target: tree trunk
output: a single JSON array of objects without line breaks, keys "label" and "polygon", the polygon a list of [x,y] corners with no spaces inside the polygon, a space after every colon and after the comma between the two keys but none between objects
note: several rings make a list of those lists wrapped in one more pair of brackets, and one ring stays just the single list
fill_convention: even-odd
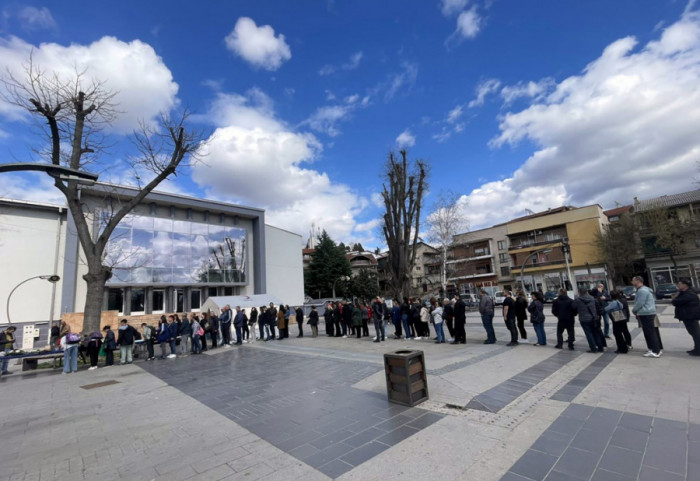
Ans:
[{"label": "tree trunk", "polygon": [[87,284],[87,294],[84,311],[83,332],[87,334],[91,332],[100,330],[102,307],[103,307],[104,289],[109,276],[109,271],[99,263],[99,267],[89,268],[89,272],[82,277]]}]

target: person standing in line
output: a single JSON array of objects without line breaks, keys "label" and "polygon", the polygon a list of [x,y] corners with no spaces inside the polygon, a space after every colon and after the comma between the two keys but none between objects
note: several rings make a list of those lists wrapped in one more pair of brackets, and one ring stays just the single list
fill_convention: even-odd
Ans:
[{"label": "person standing in line", "polygon": [[336,302],[334,311],[333,315],[334,325],[335,337],[342,337],[342,331],[341,327],[342,319],[342,302]]},{"label": "person standing in line", "polygon": [[459,343],[466,344],[466,305],[459,294],[454,295],[455,303],[453,308],[454,316],[454,329],[455,335],[453,344]]},{"label": "person standing in line", "polygon": [[610,294],[611,300],[605,308],[606,313],[610,316],[613,326],[613,333],[617,347],[615,353],[622,354],[628,353],[628,347],[631,337],[627,326],[628,318],[628,314],[625,313],[624,306],[620,300],[620,294],[616,291],[612,291]]},{"label": "person standing in line", "polygon": [[242,331],[243,327],[247,324],[248,319],[245,313],[240,306],[237,306],[234,321],[234,326],[236,338],[234,345],[242,345]]},{"label": "person standing in line", "polygon": [[385,340],[384,313],[384,305],[380,297],[377,296],[372,306],[372,314],[376,335],[374,342],[386,341]]},{"label": "person standing in line", "polygon": [[610,317],[608,312],[610,312],[605,309],[611,301],[611,296],[605,288],[605,285],[602,283],[598,283],[595,293],[594,292],[595,296],[599,301],[603,310],[602,313],[602,317],[604,321],[604,337],[609,340],[610,336],[609,333],[610,331]]},{"label": "person standing in line", "polygon": [[573,306],[573,301],[568,295],[566,289],[559,289],[558,296],[553,302],[551,312],[557,319],[557,342],[554,348],[563,349],[563,331],[567,332],[567,342],[569,350],[574,350],[575,334],[574,328],[575,324],[575,310]]},{"label": "person standing in line", "polygon": [[334,337],[333,321],[333,317],[334,307],[333,302],[329,302],[327,305],[323,315],[324,317],[326,335],[329,337]]},{"label": "person standing in line", "polygon": [[176,358],[177,354],[177,347],[178,329],[179,331],[178,324],[176,321],[177,315],[170,315],[168,318],[168,325],[169,337],[168,341],[170,346],[170,353],[167,357],[171,359]]},{"label": "person standing in line", "polygon": [[120,351],[120,365],[129,364],[133,363],[133,352],[134,342],[138,333],[134,327],[128,324],[128,320],[123,318],[120,322],[120,326],[118,332],[117,345],[119,345]]},{"label": "person standing in line", "polygon": [[276,318],[277,326],[279,334],[278,336],[278,340],[282,340],[282,339],[286,338],[286,323],[285,325],[286,317],[286,310],[285,305],[280,304],[280,305],[277,311]]},{"label": "person standing in line", "polygon": [[[12,350],[15,340],[16,326],[9,326],[0,333],[0,348],[6,355]],[[0,375],[7,375],[12,374],[8,371],[9,359],[2,359],[2,364],[0,370]]]},{"label": "person standing in line", "polygon": [[116,350],[116,338],[114,333],[111,329],[111,325],[107,325],[103,327],[102,331],[104,334],[103,346],[103,350],[105,354],[105,367],[113,366],[114,362],[113,352]]},{"label": "person standing in line", "polygon": [[318,337],[318,330],[319,316],[315,306],[311,306],[311,310],[308,317],[308,323],[311,329],[312,333],[312,338]]},{"label": "person standing in line", "polygon": [[211,342],[211,349],[214,349],[218,347],[219,335],[219,328],[220,328],[218,316],[214,313],[209,313],[209,323]]},{"label": "person standing in line", "polygon": [[515,302],[513,299],[510,291],[504,289],[504,295],[505,297],[502,309],[502,313],[505,324],[510,334],[511,339],[507,346],[518,346],[518,332],[516,326],[516,319]]},{"label": "person standing in line", "polygon": [[596,322],[597,316],[595,301],[584,286],[579,289],[579,296],[573,301],[574,315],[578,315],[579,321],[587,340],[589,347],[588,353],[593,353],[604,352],[605,340],[600,325]]},{"label": "person standing in line", "polygon": [[69,328],[69,332],[64,335],[61,339],[61,344],[64,349],[64,364],[63,373],[67,374],[72,372],[73,373],[77,372],[77,360],[81,337],[78,333],[74,333]]},{"label": "person standing in line", "polygon": [[158,329],[157,340],[160,346],[161,355],[159,359],[166,359],[167,355],[167,349],[169,342],[170,335],[167,320],[165,315],[162,315],[158,325]]},{"label": "person standing in line", "polygon": [[352,324],[357,339],[360,339],[362,334],[362,322],[363,310],[360,305],[359,300],[356,299],[354,305],[352,313]]},{"label": "person standing in line", "polygon": [[206,342],[205,334],[204,330],[201,325],[197,316],[193,314],[191,323],[192,339],[193,342],[192,351],[193,354],[197,355],[202,353],[202,339],[204,336],[204,341]]},{"label": "person standing in line", "polygon": [[347,338],[350,329],[352,325],[352,317],[353,307],[351,301],[345,301],[343,305],[342,317],[342,337]]},{"label": "person standing in line", "polygon": [[[149,361],[155,359],[154,352],[154,343],[156,339],[156,333],[154,328],[145,323],[141,323],[141,330],[142,338],[147,348],[148,356],[146,360]],[[88,352],[90,352],[90,347],[88,344]],[[100,334],[100,340],[102,337]]]},{"label": "person standing in line", "polygon": [[254,305],[251,309],[248,323],[250,328],[250,336],[251,334],[253,341],[257,338],[255,334],[255,328],[257,324],[258,326],[258,318],[259,314],[257,309]]},{"label": "person standing in line", "polygon": [[517,326],[520,336],[519,342],[529,343],[527,336],[527,332],[525,326],[525,321],[527,320],[528,314],[527,310],[528,304],[527,297],[524,291],[522,289],[518,291],[517,296],[514,300],[515,308],[515,314],[516,318]]},{"label": "person standing in line", "polygon": [[421,340],[423,333],[422,329],[421,312],[421,307],[420,303],[418,299],[413,299],[411,302],[410,313],[411,325],[415,334],[413,340]]},{"label": "person standing in line", "polygon": [[[402,335],[401,309],[396,299],[393,300],[393,305],[390,311],[390,315],[392,323],[395,327],[395,331],[394,338],[397,339],[401,339]],[[408,332],[405,337],[408,339]]]},{"label": "person standing in line", "polygon": [[275,328],[277,325],[277,310],[271,302],[266,312],[268,317],[268,323],[270,331],[270,335],[269,340],[276,340],[276,333]]},{"label": "person standing in line", "polygon": [[297,337],[304,337],[303,329],[304,317],[304,313],[301,307],[302,306],[296,306],[295,311],[295,316],[298,327],[298,332],[299,330]]},{"label": "person standing in line", "polygon": [[230,305],[227,304],[223,307],[221,316],[219,318],[219,323],[221,328],[222,340],[222,345],[225,347],[229,347],[231,343],[231,331],[232,313]]},{"label": "person standing in line", "polygon": [[399,312],[400,322],[402,326],[404,332],[403,332],[405,339],[410,339],[416,335],[411,322],[410,313],[410,303],[408,298],[404,296],[403,301],[399,307]]},{"label": "person standing in line", "polygon": [[636,289],[635,302],[632,312],[638,319],[642,326],[643,332],[648,348],[648,352],[643,355],[644,357],[657,358],[661,356],[662,352],[661,341],[659,331],[655,325],[656,309],[653,290],[644,285],[643,279],[639,276],[634,276],[632,283]]},{"label": "person standing in line", "polygon": [[183,313],[182,320],[178,327],[178,334],[180,337],[180,353],[182,356],[186,356],[190,354],[191,348],[191,339],[192,333],[191,322],[187,314]]},{"label": "person standing in line", "polygon": [[[242,341],[247,343],[250,339],[250,330],[249,328],[250,320],[246,314],[246,322],[241,327],[242,331]],[[240,343],[241,339],[238,339]]]},{"label": "person standing in line", "polygon": [[50,332],[50,351],[54,351],[58,349],[58,342],[60,338],[60,326],[59,328],[60,323],[57,322],[52,325]]},{"label": "person standing in line", "polygon": [[447,326],[449,337],[450,338],[446,340],[451,343],[454,342],[454,311],[453,304],[448,297],[443,300],[443,314],[442,314],[444,322],[443,327]]},{"label": "person standing in line", "polygon": [[198,321],[201,327],[204,332],[200,337],[200,351],[204,352],[208,350],[207,345],[207,335],[210,331],[210,316],[208,312],[203,312],[199,318]]},{"label": "person standing in line", "polygon": [[[432,319],[436,332],[436,336],[437,338],[435,342],[437,344],[445,343],[445,340],[443,326],[443,308],[440,303],[437,299],[433,297],[430,302],[432,307],[431,314]],[[445,301],[450,302],[446,298]]]},{"label": "person standing in line", "polygon": [[534,299],[528,307],[528,310],[531,315],[531,322],[535,330],[538,341],[534,346],[542,346],[546,345],[546,336],[544,328],[545,315],[543,311],[544,307],[544,299],[542,294],[538,291],[533,293]]},{"label": "person standing in line", "polygon": [[425,337],[429,341],[430,333],[429,324],[431,320],[430,309],[427,301],[420,309],[420,321],[421,326],[420,329],[421,333],[421,337]]},{"label": "person standing in line", "polygon": [[[628,321],[631,319],[631,313],[628,302],[622,290],[618,289],[617,291],[618,295],[618,300],[622,305],[625,316]],[[626,329],[622,330],[628,350],[628,351],[633,349],[632,345],[631,334],[629,333],[628,326],[625,326]]]},{"label": "person standing in line", "polygon": [[484,344],[494,344],[496,340],[495,332],[493,326],[494,308],[494,304],[493,300],[483,288],[480,292],[481,296],[479,304],[479,312],[481,316],[483,326],[487,334],[487,338],[484,342]]},{"label": "person standing in line", "polygon": [[[260,306],[258,316],[258,322],[259,340],[263,341],[267,341],[269,337],[269,329],[267,317],[266,306]],[[267,329],[267,334],[265,333]]]},{"label": "person standing in line", "polygon": [[677,295],[673,298],[672,303],[675,308],[674,317],[684,324],[687,331],[694,343],[694,348],[686,352],[692,356],[700,356],[700,299],[695,291],[694,291],[690,280],[686,278],[681,278],[677,284],[679,291]]},{"label": "person standing in line", "polygon": [[293,313],[290,308],[289,305],[285,305],[284,320],[284,339],[289,338],[289,329],[291,317]]}]

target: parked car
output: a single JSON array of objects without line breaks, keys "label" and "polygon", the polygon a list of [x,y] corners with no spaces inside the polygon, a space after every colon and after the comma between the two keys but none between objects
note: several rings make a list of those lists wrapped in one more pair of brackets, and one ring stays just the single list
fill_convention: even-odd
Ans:
[{"label": "parked car", "polygon": [[636,288],[633,286],[622,286],[620,289],[627,300],[634,300],[636,296]]},{"label": "parked car", "polygon": [[656,295],[657,299],[671,298],[674,295],[678,293],[678,289],[676,285],[670,283],[661,284],[657,285],[656,291]]},{"label": "parked car", "polygon": [[546,291],[548,292],[544,293],[544,298],[546,303],[552,303],[558,296],[558,292],[556,291]]},{"label": "parked car", "polygon": [[497,305],[501,305],[504,303],[505,299],[505,293],[502,291],[497,291],[494,295],[493,300],[494,298],[494,303]]}]

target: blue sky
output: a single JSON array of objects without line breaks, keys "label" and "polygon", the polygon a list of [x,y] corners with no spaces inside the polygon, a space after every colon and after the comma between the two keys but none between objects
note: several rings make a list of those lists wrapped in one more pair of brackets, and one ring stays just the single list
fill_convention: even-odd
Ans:
[{"label": "blue sky", "polygon": [[[529,209],[536,211],[566,203],[580,205],[597,202],[605,207],[647,197],[693,189],[700,151],[700,22],[693,3],[666,0],[566,1],[545,0],[509,2],[501,0],[305,1],[167,2],[163,1],[73,2],[3,2],[0,17],[0,67],[17,72],[33,46],[38,63],[61,72],[77,64],[116,90],[125,114],[111,131],[115,145],[104,159],[111,167],[102,174],[103,180],[134,182],[123,161],[130,148],[125,135],[140,119],[153,119],[158,112],[186,105],[196,114],[193,123],[208,134],[205,162],[163,187],[170,191],[266,207],[270,223],[307,235],[312,222],[330,231],[337,240],[361,241],[367,246],[380,245],[378,196],[382,163],[390,149],[407,146],[411,157],[427,158],[433,165],[426,211],[441,190],[456,191],[472,229],[504,221]],[[29,160],[33,137],[26,117],[0,102],[0,150],[2,161]],[[61,199],[45,178],[4,174],[0,180],[0,195],[57,202]]]}]

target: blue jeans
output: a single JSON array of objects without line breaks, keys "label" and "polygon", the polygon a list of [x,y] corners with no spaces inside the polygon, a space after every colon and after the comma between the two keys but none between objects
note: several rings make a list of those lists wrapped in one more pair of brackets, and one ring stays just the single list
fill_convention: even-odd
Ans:
[{"label": "blue jeans", "polygon": [[[8,369],[9,359],[3,359],[2,364],[0,371],[4,373],[4,372],[8,372]],[[6,348],[5,350],[5,354],[8,355],[8,354],[11,350],[12,349]]]},{"label": "blue jeans", "polygon": [[78,344],[74,344],[65,346],[64,353],[64,364],[63,371],[64,373],[77,372],[77,361],[79,345]]},{"label": "blue jeans", "polygon": [[482,314],[481,317],[483,325],[487,335],[487,342],[492,343],[496,342],[495,332],[493,326],[493,320],[494,314]]},{"label": "blue jeans", "polygon": [[202,352],[201,337],[198,335],[194,335],[193,338],[193,351],[195,354],[199,354]]},{"label": "blue jeans", "polygon": [[384,340],[385,338],[385,330],[384,321],[381,319],[377,319],[375,318],[373,322],[374,322],[375,329],[377,337],[376,341],[377,340]]},{"label": "blue jeans", "polygon": [[610,319],[608,311],[604,311],[602,316],[604,321],[604,336],[607,337],[609,336],[610,326]]},{"label": "blue jeans", "polygon": [[440,343],[444,343],[445,341],[444,333],[443,328],[443,323],[441,322],[439,323],[434,324],[436,332],[437,338],[437,342]]},{"label": "blue jeans", "polygon": [[544,326],[544,322],[539,322],[541,323],[533,323],[533,326],[537,337],[538,343],[538,344],[542,345],[546,345],[546,336]]},{"label": "blue jeans", "polygon": [[401,321],[404,331],[404,337],[407,339],[413,337],[411,331],[409,324],[408,317],[409,316],[405,314],[401,316]]},{"label": "blue jeans", "polygon": [[586,336],[587,341],[589,345],[590,350],[594,352],[600,351],[602,352],[604,348],[604,338],[601,331],[600,327],[595,324],[595,322],[581,322],[580,324]]}]

